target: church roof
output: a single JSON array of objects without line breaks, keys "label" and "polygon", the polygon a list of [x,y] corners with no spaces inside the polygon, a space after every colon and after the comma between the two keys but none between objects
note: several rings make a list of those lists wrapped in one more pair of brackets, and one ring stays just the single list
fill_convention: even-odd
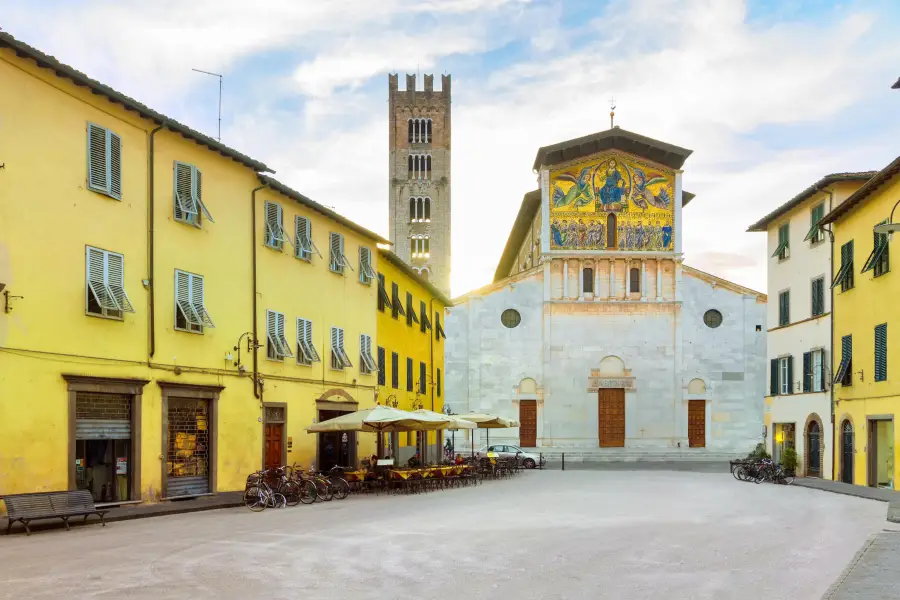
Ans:
[{"label": "church roof", "polygon": [[828,186],[835,183],[853,181],[867,181],[877,174],[874,170],[864,172],[855,172],[835,173],[826,175],[752,225],[746,231],[751,232],[765,232],[771,223]]},{"label": "church roof", "polygon": [[684,273],[688,274],[736,293],[745,295],[756,296],[757,300],[762,303],[767,301],[767,294],[740,285],[712,274],[684,264],[682,266]]},{"label": "church roof", "polygon": [[521,205],[494,275],[494,283],[508,276],[523,241],[541,205],[541,190],[535,190],[525,194]]},{"label": "church roof", "polygon": [[537,153],[533,167],[536,172],[543,165],[554,165],[609,149],[615,149],[635,154],[674,169],[680,169],[693,151],[630,132],[617,126],[608,130],[540,148]]}]

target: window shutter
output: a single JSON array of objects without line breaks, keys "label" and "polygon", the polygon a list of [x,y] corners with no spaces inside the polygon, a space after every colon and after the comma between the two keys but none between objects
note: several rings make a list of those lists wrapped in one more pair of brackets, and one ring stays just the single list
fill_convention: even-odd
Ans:
[{"label": "window shutter", "polygon": [[192,171],[191,166],[177,161],[175,164],[174,182],[175,188],[175,217],[184,220],[193,220],[193,216],[197,214],[197,209],[192,190]]},{"label": "window shutter", "polygon": [[119,310],[135,313],[134,309],[124,289],[124,259],[122,255],[111,253],[107,253],[107,288],[110,292]]},{"label": "window shutter", "polygon": [[95,248],[87,247],[87,283],[88,289],[102,309],[118,310],[118,306],[109,287],[108,288],[106,275],[107,269],[106,258],[107,252]]},{"label": "window shutter", "polygon": [[413,391],[413,358],[407,358],[407,391]]},{"label": "window shutter", "polygon": [[341,259],[343,251],[342,235],[331,231],[330,236],[330,260],[331,270],[337,272],[343,272],[343,264]]},{"label": "window shutter", "polygon": [[279,248],[281,243],[279,239],[278,230],[278,224],[280,221],[280,206],[274,203],[265,202],[266,224],[266,245]]},{"label": "window shutter", "polygon": [[770,359],[770,395],[774,396],[778,395],[779,390],[778,385],[778,359]]},{"label": "window shutter", "polygon": [[273,311],[267,311],[267,336],[269,344],[272,345],[273,353],[277,359],[283,356],[283,354],[277,328],[278,322],[277,313]]},{"label": "window shutter", "polygon": [[399,286],[395,281],[392,285],[392,294],[391,299],[392,313],[392,317],[396,319],[400,315],[405,315],[404,309],[400,300],[399,291]]},{"label": "window shutter", "polygon": [[881,324],[875,327],[875,381],[887,381],[887,324]]},{"label": "window shutter", "polygon": [[314,342],[313,344],[312,327],[312,322],[307,320],[306,331],[306,338],[309,350],[312,356],[314,362],[320,362],[320,358],[318,354]]},{"label": "window shutter", "polygon": [[122,194],[122,182],[121,177],[122,173],[121,156],[121,138],[110,130],[109,135],[109,192],[112,197],[121,200]]},{"label": "window shutter", "polygon": [[417,318],[413,309],[413,298],[411,293],[407,291],[406,300],[406,317],[407,325],[411,326],[414,319],[417,324],[419,319]]},{"label": "window shutter", "polygon": [[178,309],[184,317],[187,323],[195,325],[202,325],[202,318],[196,312],[191,300],[191,275],[185,272],[176,270],[176,305]]},{"label": "window shutter", "polygon": [[291,350],[291,344],[289,344],[285,336],[285,317],[283,313],[277,313],[277,331],[283,356],[286,357],[293,358],[294,356]]},{"label": "window shutter", "polygon": [[788,385],[787,387],[789,395],[794,393],[793,370],[793,356],[787,356],[787,369]]},{"label": "window shutter", "polygon": [[420,362],[419,392],[424,395],[426,392],[426,366],[424,362]]},{"label": "window shutter", "polygon": [[212,223],[216,223],[204,202],[202,196],[202,172],[194,166],[193,170],[194,176],[194,187],[196,203],[202,211],[204,216]]},{"label": "window shutter", "polygon": [[213,328],[215,327],[205,307],[204,294],[204,280],[202,276],[195,275],[191,275],[191,303],[203,326]]},{"label": "window shutter", "polygon": [[436,392],[438,397],[441,397],[442,389],[441,369],[437,368],[436,371]]},{"label": "window shutter", "polygon": [[378,385],[382,386],[386,385],[386,373],[385,354],[385,350],[382,346],[377,348],[378,376]]},{"label": "window shutter", "polygon": [[305,338],[305,320],[297,317],[296,322],[297,357],[299,362],[311,362],[311,358],[308,353],[305,347],[306,343]]},{"label": "window shutter", "polygon": [[825,383],[826,381],[826,364],[827,355],[825,350],[821,350],[821,355],[822,367],[820,370],[819,376],[820,382],[819,386],[820,391],[826,391]]},{"label": "window shutter", "polygon": [[393,389],[399,389],[399,356],[395,351],[392,355],[392,361],[391,365],[392,373],[392,382],[391,384]]},{"label": "window shutter", "polygon": [[295,256],[308,261],[311,257],[312,246],[311,241],[310,222],[308,218],[300,216],[295,216],[295,239],[296,243],[295,250]]},{"label": "window shutter", "polygon": [[88,124],[88,187],[97,191],[109,192],[108,182],[107,143],[107,130],[94,124]]},{"label": "window shutter", "polygon": [[812,352],[807,352],[803,354],[803,374],[802,391],[807,392],[811,391],[813,374],[812,371]]}]

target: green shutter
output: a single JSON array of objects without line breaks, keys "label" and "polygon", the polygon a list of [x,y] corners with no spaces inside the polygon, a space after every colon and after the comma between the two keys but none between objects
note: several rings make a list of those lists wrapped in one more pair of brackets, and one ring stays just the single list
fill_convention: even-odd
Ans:
[{"label": "green shutter", "polygon": [[875,381],[887,381],[887,324],[881,324],[875,327]]},{"label": "green shutter", "polygon": [[812,365],[811,352],[807,352],[803,354],[803,369],[802,392],[810,392],[812,385]]}]

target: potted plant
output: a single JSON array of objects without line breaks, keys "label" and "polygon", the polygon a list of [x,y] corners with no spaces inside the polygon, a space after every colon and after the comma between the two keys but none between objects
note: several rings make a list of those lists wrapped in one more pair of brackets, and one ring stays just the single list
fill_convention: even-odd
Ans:
[{"label": "potted plant", "polygon": [[798,459],[796,450],[792,447],[786,447],[782,454],[782,465],[786,475],[795,476]]}]

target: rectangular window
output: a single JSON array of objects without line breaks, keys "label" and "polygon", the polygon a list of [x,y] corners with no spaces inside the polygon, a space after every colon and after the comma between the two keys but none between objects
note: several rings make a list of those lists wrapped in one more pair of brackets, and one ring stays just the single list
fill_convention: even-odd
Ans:
[{"label": "rectangular window", "polygon": [[175,326],[177,330],[199,333],[203,333],[205,327],[215,327],[205,306],[204,299],[204,280],[202,276],[175,269]]},{"label": "rectangular window", "polygon": [[371,252],[370,248],[359,246],[359,281],[366,285],[370,285],[371,281],[376,278],[376,274],[372,268]]},{"label": "rectangular window", "polygon": [[179,221],[197,226],[201,225],[201,212],[211,223],[215,222],[202,199],[202,173],[196,166],[176,161],[174,165],[174,174],[173,178],[174,190],[174,218]]},{"label": "rectangular window", "polygon": [[311,261],[313,250],[321,256],[312,239],[311,230],[311,222],[307,217],[299,216],[295,216],[295,257],[302,260]]},{"label": "rectangular window", "polygon": [[392,312],[392,317],[396,319],[401,315],[405,316],[406,314],[402,305],[400,298],[399,291],[399,287],[397,283],[393,281],[392,286],[391,300]]},{"label": "rectangular window", "polygon": [[[889,234],[873,233],[873,249],[865,263],[862,272],[864,273],[870,270],[874,270],[874,276],[877,277],[889,272]],[[881,223],[886,223],[886,220]]]},{"label": "rectangular window", "polygon": [[294,356],[285,337],[285,318],[283,313],[268,310],[266,311],[267,327],[267,358],[274,360],[282,360],[286,357],[292,357]]},{"label": "rectangular window", "polygon": [[352,364],[349,360],[344,347],[344,332],[342,328],[331,327],[331,347],[332,351],[331,364],[332,369],[339,370],[352,367]]},{"label": "rectangular window", "polygon": [[283,229],[283,210],[280,204],[266,201],[265,204],[265,245],[274,249],[281,251],[285,242],[294,245],[290,238]]},{"label": "rectangular window", "polygon": [[824,216],[825,212],[825,206],[824,202],[817,205],[811,209],[810,218],[810,228],[804,240],[809,242],[814,245],[820,242],[824,239],[824,234],[819,227],[819,223]]},{"label": "rectangular window", "polygon": [[790,291],[787,290],[779,293],[779,326],[786,326],[790,324]]},{"label": "rectangular window", "polygon": [[101,193],[121,201],[122,192],[121,138],[110,130],[89,122],[87,126],[88,141],[88,168],[87,185],[88,189]]},{"label": "rectangular window", "polygon": [[408,357],[406,363],[407,371],[407,391],[413,391],[413,378],[414,380],[413,371],[413,359]]},{"label": "rectangular window", "polygon": [[442,391],[442,386],[441,369],[437,368],[436,371],[436,391],[437,397],[441,397]]},{"label": "rectangular window", "polygon": [[583,282],[583,292],[587,294],[588,293],[594,294],[593,285],[593,268],[584,268],[582,272]]},{"label": "rectangular window", "polygon": [[377,350],[378,372],[378,385],[382,386],[386,385],[386,374],[385,351],[384,347],[378,347]]},{"label": "rectangular window", "polygon": [[841,361],[838,367],[833,380],[833,384],[841,383],[844,387],[852,385],[852,335],[846,335],[842,337],[841,348]]},{"label": "rectangular window", "polygon": [[832,288],[840,286],[842,292],[846,291],[854,287],[854,272],[853,263],[854,255],[853,240],[841,245],[841,262],[831,286]]},{"label": "rectangular window", "polygon": [[115,253],[92,247],[86,247],[86,312],[91,315],[121,319],[124,312],[135,312],[133,307],[124,289],[124,258],[122,254]]},{"label": "rectangular window", "polygon": [[779,393],[783,395],[793,394],[792,379],[792,356],[779,358]]},{"label": "rectangular window", "polygon": [[420,362],[419,385],[419,393],[423,395],[426,394],[426,383],[427,385],[426,376],[426,366],[424,362]]},{"label": "rectangular window", "polygon": [[305,319],[297,318],[296,322],[297,328],[297,360],[298,364],[309,366],[314,362],[320,362],[320,358],[313,342],[312,325],[312,321]]},{"label": "rectangular window", "polygon": [[391,387],[394,389],[399,389],[399,357],[398,353],[394,352],[392,353],[391,374]]},{"label": "rectangular window", "polygon": [[819,392],[824,391],[824,350],[818,350],[803,353],[803,369],[802,392]]},{"label": "rectangular window", "polygon": [[372,340],[370,336],[361,333],[359,340],[360,362],[360,372],[363,374],[370,374],[378,370],[378,366],[371,352],[372,346]]},{"label": "rectangular window", "polygon": [[406,299],[406,317],[408,326],[412,326],[412,323],[419,324],[419,319],[414,309],[413,298],[412,294],[409,292],[407,292]]},{"label": "rectangular window", "polygon": [[822,315],[825,311],[824,305],[825,303],[824,282],[824,277],[820,277],[811,281],[812,315],[813,317]]},{"label": "rectangular window", "polygon": [[887,323],[876,326],[874,331],[875,345],[875,382],[887,381]]},{"label": "rectangular window", "polygon": [[420,317],[421,321],[420,325],[420,329],[423,333],[429,330],[432,330],[432,325],[428,317],[428,312],[426,304],[423,300],[420,303]]},{"label": "rectangular window", "polygon": [[345,266],[350,269],[349,262],[344,254],[344,237],[341,233],[330,232],[330,268],[332,272],[343,274]]},{"label": "rectangular window", "polygon": [[393,308],[391,301],[387,294],[385,286],[385,279],[383,274],[379,273],[377,274],[378,282],[378,300],[377,302],[378,310],[384,312],[386,308]]},{"label": "rectangular window", "polygon": [[789,245],[789,223],[785,223],[780,226],[778,230],[778,244],[775,251],[771,257],[776,257],[780,260],[784,260],[788,258],[790,254]]}]

